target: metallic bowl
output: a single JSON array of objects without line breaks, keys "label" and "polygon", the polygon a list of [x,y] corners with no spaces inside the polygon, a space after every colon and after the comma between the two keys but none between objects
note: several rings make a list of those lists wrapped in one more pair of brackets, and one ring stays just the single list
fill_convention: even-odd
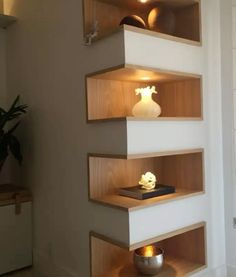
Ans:
[{"label": "metallic bowl", "polygon": [[155,250],[155,256],[150,257],[146,257],[142,255],[143,251],[142,252],[142,248],[135,250],[134,255],[134,264],[139,273],[144,274],[142,275],[147,275],[151,276],[156,274],[160,272],[162,270],[164,263],[164,251],[161,249],[154,246]]}]

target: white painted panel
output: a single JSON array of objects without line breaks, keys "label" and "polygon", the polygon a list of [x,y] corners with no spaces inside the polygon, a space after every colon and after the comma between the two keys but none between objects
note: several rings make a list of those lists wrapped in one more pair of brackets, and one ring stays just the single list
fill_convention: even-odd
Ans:
[{"label": "white painted panel", "polygon": [[232,5],[235,6],[236,6],[236,0],[232,0]]},{"label": "white painted panel", "polygon": [[180,150],[192,148],[202,148],[205,144],[205,127],[204,122],[200,121],[186,122],[177,122],[173,121],[161,122],[131,122],[133,121],[127,123],[128,143],[128,153],[130,154],[146,152],[152,152],[172,150]]},{"label": "white painted panel", "polygon": [[20,215],[15,215],[15,206],[13,205],[2,207],[0,207],[0,265],[0,274],[1,274],[15,270],[29,266],[32,264],[32,226],[31,203],[30,202],[22,204],[22,211]]},{"label": "white painted panel", "polygon": [[233,88],[236,89],[236,49],[233,49]]},{"label": "white painted panel", "polygon": [[234,90],[234,129],[236,129],[236,90]]},{"label": "white painted panel", "polygon": [[204,62],[203,61],[203,49],[202,47],[187,45],[189,44],[180,43],[155,37],[150,36],[130,31],[125,31],[125,57],[126,63],[135,64],[146,66],[154,67],[164,69],[173,70],[192,73],[202,74]]},{"label": "white painted panel", "polygon": [[234,267],[228,266],[227,271],[227,277],[235,277],[236,275],[236,267]]},{"label": "white painted panel", "polygon": [[236,7],[233,7],[232,12],[232,21],[233,23],[232,30],[233,46],[235,49],[236,47]]},{"label": "white painted panel", "polygon": [[92,230],[113,239],[128,245],[129,243],[129,217],[128,212],[117,209],[107,207],[109,206],[104,206],[93,204],[92,205],[92,211],[90,219],[91,230]]},{"label": "white painted panel", "polygon": [[195,197],[179,201],[172,202],[164,205],[160,205],[136,211],[130,213],[130,242],[131,244],[135,243],[154,237],[191,225],[203,221],[207,221],[209,216],[207,207],[208,205],[207,201],[206,196],[198,196]]}]

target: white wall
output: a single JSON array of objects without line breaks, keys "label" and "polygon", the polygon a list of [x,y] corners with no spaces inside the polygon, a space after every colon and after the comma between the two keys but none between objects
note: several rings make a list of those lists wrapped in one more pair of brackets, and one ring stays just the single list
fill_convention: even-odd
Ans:
[{"label": "white wall", "polygon": [[[6,108],[7,101],[6,88],[6,32],[5,30],[0,28],[0,106]],[[9,166],[9,160],[8,160],[5,165],[1,173],[0,174],[0,183],[5,183],[10,181]],[[0,3],[0,12],[1,10],[1,1]]]},{"label": "white wall", "polygon": [[[236,276],[236,229],[233,228],[233,218],[236,217],[236,206],[235,202],[236,198],[236,178],[235,180],[236,173],[235,169],[236,163],[235,164],[236,150],[236,141],[234,141],[236,137],[236,1],[222,1],[221,8],[222,15],[221,18],[221,25],[222,69],[222,101],[223,121],[224,153],[224,169],[225,191],[225,207],[226,229],[226,247],[228,271],[228,276],[231,277]],[[233,69],[233,75],[232,72],[232,67]]]},{"label": "white wall", "polygon": [[[88,203],[87,152],[111,152],[125,153],[127,148],[126,137],[126,124],[119,123],[96,126],[87,126],[86,121],[85,81],[84,77],[85,73],[123,63],[123,55],[121,50],[123,46],[123,38],[118,34],[112,38],[111,45],[101,42],[97,44],[96,49],[92,47],[88,48],[83,45],[82,1],[74,0],[6,0],[5,4],[6,12],[16,16],[20,20],[9,29],[7,34],[8,84],[8,94],[12,97],[21,91],[24,102],[29,105],[30,110],[22,126],[22,142],[25,161],[22,170],[22,178],[21,183],[28,186],[32,189],[34,198],[34,257],[35,267],[47,276],[68,277],[89,276],[89,230],[105,233],[113,233],[116,238],[121,236],[128,241],[128,229],[121,226],[128,226],[128,216],[125,212],[108,209]],[[106,60],[100,52],[107,55]]]}]

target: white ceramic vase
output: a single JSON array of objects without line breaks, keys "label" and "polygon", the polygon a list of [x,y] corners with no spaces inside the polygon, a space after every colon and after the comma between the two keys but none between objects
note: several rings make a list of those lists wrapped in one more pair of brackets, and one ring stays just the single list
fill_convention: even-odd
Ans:
[{"label": "white ceramic vase", "polygon": [[152,95],[153,91],[149,90],[150,91],[147,90],[139,92],[140,96],[141,94],[141,100],[133,107],[132,112],[135,117],[140,117],[155,118],[161,115],[161,108],[159,104],[158,104],[152,99]]}]

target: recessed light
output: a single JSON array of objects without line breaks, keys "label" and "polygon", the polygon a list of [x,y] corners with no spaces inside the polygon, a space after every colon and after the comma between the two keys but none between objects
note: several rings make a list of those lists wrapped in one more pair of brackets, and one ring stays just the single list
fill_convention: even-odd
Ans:
[{"label": "recessed light", "polygon": [[141,80],[151,80],[151,78],[147,76],[143,76],[145,77],[141,77]]},{"label": "recessed light", "polygon": [[138,2],[142,3],[146,3],[150,0],[138,0]]}]

